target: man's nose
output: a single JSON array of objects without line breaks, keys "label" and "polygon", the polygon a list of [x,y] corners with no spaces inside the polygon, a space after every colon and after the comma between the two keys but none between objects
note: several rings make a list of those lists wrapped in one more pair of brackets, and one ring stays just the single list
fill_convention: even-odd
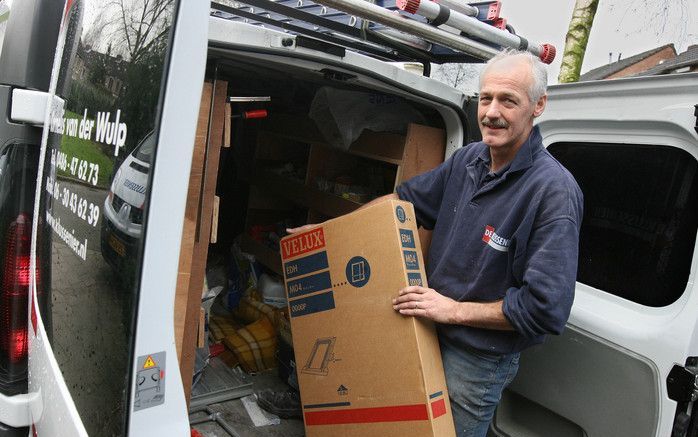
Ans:
[{"label": "man's nose", "polygon": [[492,102],[487,106],[487,110],[485,114],[488,118],[499,118],[501,114],[499,109],[499,105],[496,100],[492,100]]}]

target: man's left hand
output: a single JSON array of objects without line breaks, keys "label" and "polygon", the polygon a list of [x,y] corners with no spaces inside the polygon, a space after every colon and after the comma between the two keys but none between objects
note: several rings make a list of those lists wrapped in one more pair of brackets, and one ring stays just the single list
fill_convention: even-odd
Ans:
[{"label": "man's left hand", "polygon": [[436,290],[419,286],[409,286],[399,291],[399,296],[393,300],[393,308],[401,314],[408,316],[417,316],[427,318],[439,323],[449,324],[455,322],[458,306],[458,302],[439,293]]}]

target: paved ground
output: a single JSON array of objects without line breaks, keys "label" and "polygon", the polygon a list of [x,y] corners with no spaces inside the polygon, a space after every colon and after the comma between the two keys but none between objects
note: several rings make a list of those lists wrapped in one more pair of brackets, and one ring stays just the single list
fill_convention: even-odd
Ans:
[{"label": "paved ground", "polygon": [[106,436],[120,434],[123,415],[123,393],[126,386],[128,359],[128,335],[123,322],[128,303],[124,299],[124,291],[119,285],[110,266],[103,261],[99,248],[99,242],[88,249],[85,262],[79,258],[61,241],[55,238],[52,246],[53,258],[51,313],[53,337],[52,346],[67,385],[88,429],[101,432]]},{"label": "paved ground", "polygon": [[[210,405],[211,409],[217,412],[221,412],[222,417],[235,431],[241,437],[300,437],[305,436],[303,422],[299,419],[281,420],[280,425],[273,425],[256,428],[249,416],[240,399]],[[289,387],[278,378],[275,370],[250,376],[255,391],[270,388],[276,390],[285,390]],[[227,437],[231,435],[215,422],[207,422],[192,427],[197,430],[205,437]],[[208,416],[204,412],[193,414],[189,419],[194,419]]]},{"label": "paved ground", "polygon": [[[122,434],[127,369],[129,362],[128,350],[130,338],[125,323],[131,316],[130,300],[128,294],[132,292],[119,281],[116,272],[104,261],[100,249],[100,226],[91,226],[55,201],[53,213],[55,219],[60,218],[62,226],[75,234],[80,241],[88,239],[88,246],[84,262],[55,233],[51,232],[52,271],[43,280],[50,280],[52,292],[49,317],[53,332],[51,344],[67,385],[90,435],[110,436]],[[107,191],[77,185],[66,180],[60,184],[101,207]]]}]

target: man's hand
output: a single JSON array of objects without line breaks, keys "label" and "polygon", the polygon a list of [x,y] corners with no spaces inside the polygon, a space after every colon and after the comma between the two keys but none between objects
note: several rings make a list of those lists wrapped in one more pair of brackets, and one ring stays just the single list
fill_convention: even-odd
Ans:
[{"label": "man's hand", "polygon": [[308,224],[295,228],[286,228],[286,232],[290,234],[294,234],[296,233],[303,232],[317,226],[317,224]]},{"label": "man's hand", "polygon": [[435,290],[419,286],[409,286],[399,291],[399,296],[393,300],[393,308],[401,314],[409,316],[417,316],[427,318],[439,323],[450,324],[457,323],[456,317],[458,310],[458,302],[439,293]]},{"label": "man's hand", "polygon": [[393,300],[393,308],[402,315],[423,317],[442,324],[457,324],[481,328],[499,330],[514,330],[511,324],[505,317],[502,310],[502,300],[484,303],[478,302],[459,302],[447,297],[432,289],[419,286],[409,286],[399,291],[399,296]]}]

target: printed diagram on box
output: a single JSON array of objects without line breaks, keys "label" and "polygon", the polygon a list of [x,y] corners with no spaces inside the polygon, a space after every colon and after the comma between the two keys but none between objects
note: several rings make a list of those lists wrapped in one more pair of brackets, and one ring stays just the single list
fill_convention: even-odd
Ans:
[{"label": "printed diagram on box", "polygon": [[355,282],[364,281],[366,278],[366,274],[365,263],[361,261],[351,264],[351,276],[352,274],[351,282]]},{"label": "printed diagram on box", "polygon": [[339,361],[339,359],[336,359],[333,352],[336,339],[336,337],[328,337],[326,338],[320,338],[316,340],[305,364],[301,371],[302,373],[325,376],[329,373],[329,363]]},{"label": "printed diagram on box", "polygon": [[370,278],[371,270],[369,262],[364,257],[356,256],[349,260],[346,266],[346,271],[345,271],[347,280],[353,287],[362,287],[367,284]]}]

